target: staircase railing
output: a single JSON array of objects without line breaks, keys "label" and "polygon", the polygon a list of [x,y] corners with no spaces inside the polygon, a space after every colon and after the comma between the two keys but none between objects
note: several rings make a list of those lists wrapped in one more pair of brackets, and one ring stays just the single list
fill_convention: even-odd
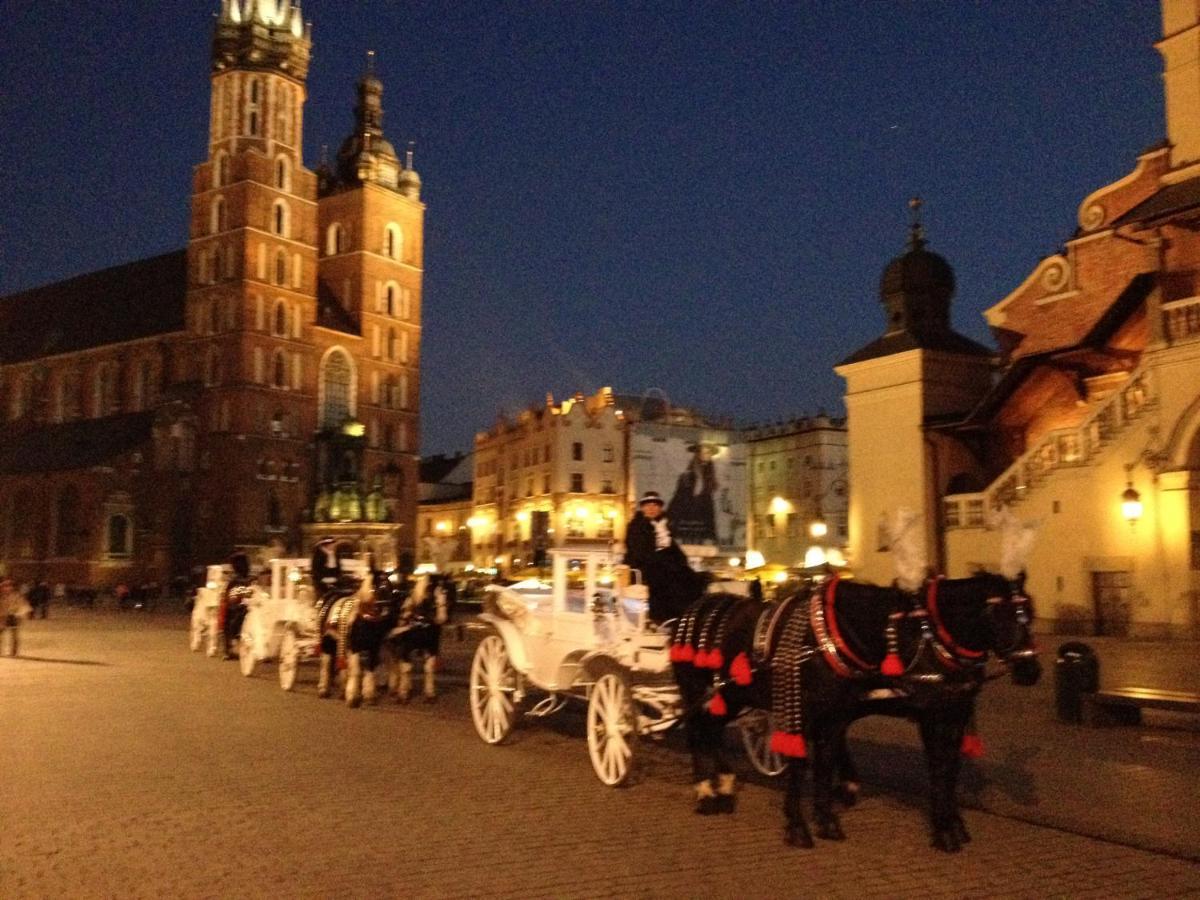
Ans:
[{"label": "staircase railing", "polygon": [[943,521],[946,528],[985,527],[989,511],[1019,503],[1027,497],[1032,487],[1058,469],[1089,464],[1123,427],[1158,402],[1155,386],[1148,367],[1143,364],[1133,370],[1120,388],[1102,402],[1078,427],[1051,431],[1012,464],[982,492],[947,495],[943,501]]}]

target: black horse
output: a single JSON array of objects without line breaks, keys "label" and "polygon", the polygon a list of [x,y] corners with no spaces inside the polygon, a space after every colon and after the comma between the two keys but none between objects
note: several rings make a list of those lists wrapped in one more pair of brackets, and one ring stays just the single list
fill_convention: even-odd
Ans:
[{"label": "black horse", "polygon": [[392,662],[392,669],[389,675],[389,686],[399,703],[410,703],[413,691],[413,669],[419,658],[423,669],[422,693],[426,703],[433,703],[437,696],[435,680],[443,626],[449,621],[456,598],[456,588],[452,579],[447,576],[422,576],[406,585],[407,591],[392,628],[386,638]]},{"label": "black horse", "polygon": [[381,653],[385,640],[396,624],[403,596],[386,572],[373,572],[355,588],[344,584],[328,593],[322,601],[318,616],[320,631],[321,665],[318,684],[318,695],[325,698],[330,695],[335,670],[345,670],[345,701],[352,707],[358,707],[364,701],[373,702],[377,700],[375,672],[381,661]]},{"label": "black horse", "polygon": [[[721,747],[723,726],[745,706],[771,710],[776,725],[771,748],[789,759],[785,806],[787,843],[808,848],[814,844],[800,805],[805,764],[811,752],[813,775],[813,805],[818,837],[837,841],[845,837],[833,807],[836,774],[849,783],[857,781],[846,747],[846,732],[853,720],[876,713],[913,719],[919,726],[930,776],[933,846],[952,853],[970,839],[958,810],[956,789],[962,755],[976,749],[979,740],[969,730],[989,655],[1004,662],[1016,684],[1035,684],[1040,674],[1031,636],[1032,604],[1023,591],[1023,577],[1013,581],[986,573],[962,580],[932,579],[917,593],[835,579],[768,607],[726,595],[710,595],[692,608],[677,627],[672,657],[686,713],[685,722],[696,781],[698,813],[732,812],[734,804],[733,770]],[[842,796],[852,802],[855,783]]]}]

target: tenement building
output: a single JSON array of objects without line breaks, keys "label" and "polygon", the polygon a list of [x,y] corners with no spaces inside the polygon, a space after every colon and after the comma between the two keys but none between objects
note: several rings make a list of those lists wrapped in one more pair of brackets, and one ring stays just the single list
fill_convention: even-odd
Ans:
[{"label": "tenement building", "polygon": [[312,171],[304,165],[301,142],[312,31],[295,5],[257,0],[222,0],[212,46],[208,153],[194,170],[187,249],[0,298],[0,387],[5,428],[0,441],[0,564],[17,576],[102,584],[131,579],[162,580],[244,548],[284,547],[300,553],[319,534],[337,534],[390,557],[415,548],[423,218],[419,176],[382,133],[381,81],[370,70],[359,80],[350,131],[333,162]]},{"label": "tenement building", "polygon": [[1163,36],[1157,47],[1163,58],[1167,140],[1139,155],[1132,173],[1082,199],[1075,229],[1059,253],[1042,260],[1023,281],[985,313],[999,346],[995,354],[955,334],[948,324],[954,276],[948,263],[926,249],[920,234],[883,275],[886,333],[837,367],[847,381],[850,453],[850,559],[863,578],[890,580],[891,564],[878,539],[878,521],[900,504],[921,511],[928,527],[921,535],[931,567],[957,577],[979,566],[997,567],[1000,551],[994,518],[1002,508],[1041,525],[1028,566],[1028,584],[1043,627],[1119,635],[1196,635],[1200,629],[1200,229],[1200,5],[1194,0],[1162,0]]}]

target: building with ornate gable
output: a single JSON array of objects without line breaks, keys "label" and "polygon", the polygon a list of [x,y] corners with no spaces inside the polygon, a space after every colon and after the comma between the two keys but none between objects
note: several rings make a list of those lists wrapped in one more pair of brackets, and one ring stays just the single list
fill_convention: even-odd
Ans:
[{"label": "building with ornate gable", "polygon": [[1200,7],[1196,0],[1162,0],[1163,37],[1156,46],[1163,58],[1168,141],[1141,154],[1132,173],[1084,198],[1078,210],[1078,227],[1059,253],[1041,261],[1022,283],[985,313],[1000,348],[996,354],[954,334],[948,324],[954,274],[946,261],[925,250],[922,236],[884,272],[885,335],[837,366],[847,382],[850,448],[850,534],[852,562],[864,578],[891,580],[890,561],[876,536],[879,518],[900,504],[924,512],[926,553],[933,568],[955,576],[999,562],[999,542],[990,518],[1002,506],[1042,525],[1027,572],[1042,626],[1115,635],[1196,635],[1200,630]]},{"label": "building with ornate gable", "polygon": [[194,171],[189,242],[185,250],[0,298],[0,410],[6,425],[0,441],[0,565],[17,576],[104,585],[131,579],[161,581],[227,555],[236,547],[284,546],[298,553],[318,534],[335,534],[370,546],[388,559],[415,548],[424,203],[410,153],[404,162],[382,132],[382,83],[370,70],[359,80],[352,127],[333,164],[312,171],[303,164],[302,135],[311,32],[297,5],[266,0],[222,0],[212,47],[208,154]]}]

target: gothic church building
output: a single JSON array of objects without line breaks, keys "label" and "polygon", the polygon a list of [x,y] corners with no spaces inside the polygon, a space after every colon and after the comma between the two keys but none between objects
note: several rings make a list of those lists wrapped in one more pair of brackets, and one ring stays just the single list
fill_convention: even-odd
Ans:
[{"label": "gothic church building", "polygon": [[207,158],[194,169],[189,240],[186,249],[0,298],[0,567],[18,578],[98,585],[167,579],[225,557],[236,547],[303,553],[318,536],[336,534],[392,560],[413,548],[416,515],[420,330],[424,207],[411,155],[403,162],[382,132],[381,82],[369,71],[358,83],[353,129],[332,163],[311,171],[303,165],[302,130],[312,28],[287,0],[222,0],[212,47],[211,110]]}]

